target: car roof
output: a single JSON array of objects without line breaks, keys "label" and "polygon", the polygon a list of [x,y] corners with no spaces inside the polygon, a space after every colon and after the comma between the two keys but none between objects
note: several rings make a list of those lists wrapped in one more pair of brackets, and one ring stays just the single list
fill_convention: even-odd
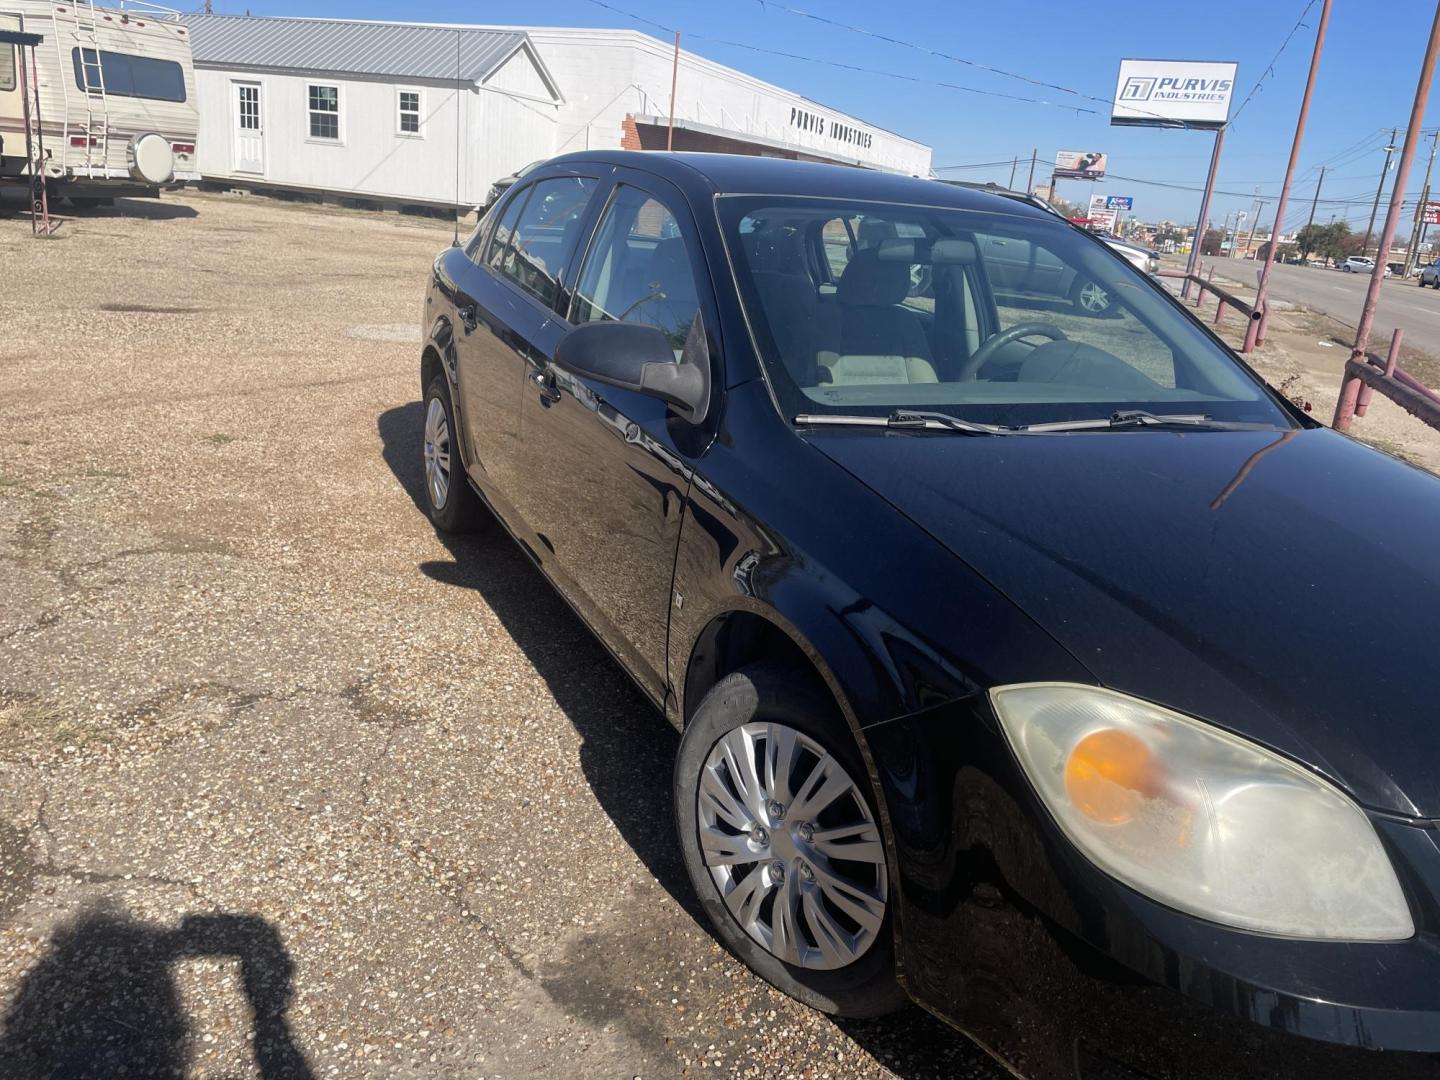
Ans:
[{"label": "car roof", "polygon": [[1055,215],[1029,205],[1024,199],[946,184],[938,181],[851,166],[742,155],[706,153],[637,151],[586,151],[554,158],[549,164],[567,166],[598,162],[631,168],[664,178],[687,190],[701,184],[712,194],[749,194],[823,196],[981,210],[1053,220]]}]

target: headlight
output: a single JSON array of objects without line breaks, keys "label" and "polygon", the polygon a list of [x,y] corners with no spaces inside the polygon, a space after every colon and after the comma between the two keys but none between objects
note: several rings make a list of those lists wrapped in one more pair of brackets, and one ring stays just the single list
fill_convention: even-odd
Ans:
[{"label": "headlight", "polygon": [[1112,691],[1072,684],[1023,684],[992,689],[991,698],[1009,742],[1041,798],[1069,839],[1103,871],[1162,903],[1221,924],[1297,938],[1385,941],[1412,937],[1415,926],[1395,872],[1368,818],[1354,802],[1323,780],[1263,748],[1183,715]]}]

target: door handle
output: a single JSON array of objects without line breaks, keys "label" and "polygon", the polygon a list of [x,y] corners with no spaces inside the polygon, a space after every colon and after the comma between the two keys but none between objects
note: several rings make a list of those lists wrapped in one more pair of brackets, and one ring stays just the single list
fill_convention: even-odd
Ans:
[{"label": "door handle", "polygon": [[552,376],[543,370],[537,369],[531,372],[529,376],[530,380],[539,389],[543,402],[552,403],[559,400],[561,394]]},{"label": "door handle", "polygon": [[476,308],[474,304],[470,304],[457,308],[456,313],[457,317],[461,320],[463,330],[467,335],[475,330],[477,326],[476,315]]}]

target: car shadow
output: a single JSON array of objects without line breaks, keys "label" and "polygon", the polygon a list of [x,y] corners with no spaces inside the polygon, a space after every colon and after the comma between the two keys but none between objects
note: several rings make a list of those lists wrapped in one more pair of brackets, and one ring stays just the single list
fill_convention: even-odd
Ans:
[{"label": "car shadow", "polygon": [[[424,562],[418,569],[431,579],[477,591],[536,669],[583,741],[580,753],[582,772],[608,816],[652,875],[707,934],[714,935],[685,872],[676,839],[669,783],[654,783],[671,775],[680,737],[637,688],[501,526],[487,522],[488,527],[471,537],[436,533],[453,560]],[[965,1075],[978,1079],[1004,1075],[973,1043],[916,1006],[877,1020],[837,1022],[846,1033],[901,1078]],[[418,400],[383,412],[377,424],[386,463],[428,524],[422,461],[423,406]]]},{"label": "car shadow", "polygon": [[[583,773],[611,820],[654,878],[703,925],[701,913],[677,851],[668,784],[655,785],[654,776],[670,776],[679,737],[499,524],[489,520],[479,533],[462,537],[436,532],[452,559],[422,563],[418,569],[433,580],[477,591],[544,681],[582,740],[580,756]],[[423,423],[422,404],[417,401],[385,412],[378,420],[384,459],[421,514],[426,515],[421,447]]]},{"label": "car shadow", "polygon": [[186,1075],[189,1031],[174,974],[175,962],[189,958],[233,958],[239,960],[244,991],[252,1013],[250,1043],[261,1080],[311,1080],[313,1072],[291,1037],[285,1015],[292,996],[293,964],[276,930],[259,916],[225,913],[187,915],[176,928],[136,921],[115,907],[99,905],[87,909],[54,932],[48,952],[26,973],[0,1022],[0,1075],[10,1080],[135,1080]]}]

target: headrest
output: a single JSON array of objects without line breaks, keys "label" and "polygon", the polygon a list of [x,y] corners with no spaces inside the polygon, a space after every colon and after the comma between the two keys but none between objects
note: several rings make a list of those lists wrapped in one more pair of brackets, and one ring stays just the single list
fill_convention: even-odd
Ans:
[{"label": "headrest", "polygon": [[652,253],[650,263],[650,271],[663,281],[668,281],[672,275],[680,274],[689,275],[690,269],[683,239],[678,236],[659,240]]},{"label": "headrest", "polygon": [[924,239],[886,239],[878,245],[879,259],[884,262],[899,262],[907,264],[966,264],[975,262],[977,257],[975,244],[969,240],[954,238],[941,238],[932,242]]},{"label": "headrest", "polygon": [[904,300],[911,288],[910,265],[906,262],[881,260],[879,248],[867,248],[857,251],[849,260],[838,283],[836,297],[841,304],[853,306],[892,306]]}]

